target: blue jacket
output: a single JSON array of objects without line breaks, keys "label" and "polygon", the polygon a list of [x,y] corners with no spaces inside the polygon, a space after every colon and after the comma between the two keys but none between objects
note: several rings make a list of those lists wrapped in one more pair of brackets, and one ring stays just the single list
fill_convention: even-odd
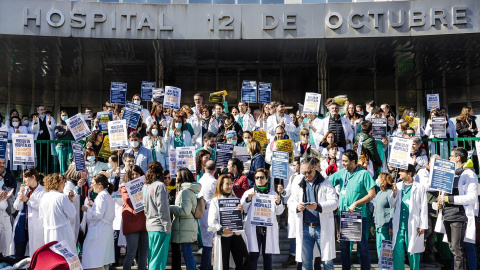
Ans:
[{"label": "blue jacket", "polygon": [[148,164],[149,164],[153,161],[152,154],[151,150],[148,149],[142,146],[141,145],[136,155],[131,148],[125,151],[125,153],[127,153],[131,154],[135,156],[135,165],[137,165],[146,173],[148,168]]},{"label": "blue jacket", "polygon": [[255,171],[259,168],[265,168],[265,159],[260,153],[256,153],[252,158],[250,168],[247,177],[249,181],[250,187],[252,187],[255,182],[254,179]]}]

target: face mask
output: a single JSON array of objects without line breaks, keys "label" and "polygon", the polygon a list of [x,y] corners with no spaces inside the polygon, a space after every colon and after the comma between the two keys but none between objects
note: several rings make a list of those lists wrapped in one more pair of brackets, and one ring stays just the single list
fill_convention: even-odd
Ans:
[{"label": "face mask", "polygon": [[45,114],[40,114],[39,116],[42,118],[46,117],[45,116]]},{"label": "face mask", "polygon": [[113,169],[113,167],[109,162],[108,164],[108,169],[111,170]]},{"label": "face mask", "polygon": [[381,185],[381,183],[379,178],[377,178],[376,180],[376,184],[379,188]]},{"label": "face mask", "polygon": [[60,118],[64,121],[66,121],[68,118],[68,116],[63,116]]},{"label": "face mask", "polygon": [[95,156],[88,156],[87,159],[88,161],[93,162],[95,161]]},{"label": "face mask", "polygon": [[153,136],[157,136],[158,134],[158,130],[156,129],[152,129],[151,132]]},{"label": "face mask", "polygon": [[410,117],[414,117],[414,113],[410,113],[409,115]]},{"label": "face mask", "polygon": [[132,148],[137,148],[139,146],[139,142],[137,141],[132,141],[131,143],[130,141]]},{"label": "face mask", "polygon": [[25,120],[24,122],[23,120],[23,125],[26,126],[30,125],[29,124],[29,120]]},{"label": "face mask", "polygon": [[245,144],[246,145],[252,140],[250,139],[246,139],[244,140]]},{"label": "face mask", "polygon": [[177,129],[181,129],[182,125],[182,123],[175,123],[175,128]]},{"label": "face mask", "polygon": [[12,122],[12,126],[14,127],[18,127],[19,123],[17,122]]},{"label": "face mask", "polygon": [[208,150],[213,151],[213,148],[211,146],[207,146],[207,148]]},{"label": "face mask", "polygon": [[394,126],[395,125],[388,124],[388,126],[393,128]]},{"label": "face mask", "polygon": [[235,146],[237,145],[237,140],[233,140],[229,143]]},{"label": "face mask", "polygon": [[140,105],[141,103],[142,102],[138,100],[134,100],[134,102],[136,105]]}]

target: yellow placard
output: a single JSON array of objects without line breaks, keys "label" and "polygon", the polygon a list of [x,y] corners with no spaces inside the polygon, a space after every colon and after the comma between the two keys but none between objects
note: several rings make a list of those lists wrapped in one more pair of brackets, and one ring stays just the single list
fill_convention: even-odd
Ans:
[{"label": "yellow placard", "polygon": [[419,125],[420,119],[421,118],[412,118],[414,119],[410,122],[409,123],[409,127],[413,128],[416,132],[417,130]]},{"label": "yellow placard", "polygon": [[226,95],[224,96],[228,95],[226,90],[224,90],[220,91],[214,92],[209,95],[209,102],[212,102],[219,103],[223,102],[223,96]]},{"label": "yellow placard", "polygon": [[102,158],[108,159],[113,153],[110,151],[110,147],[109,136],[107,135],[108,136],[104,136],[104,139],[98,156]]},{"label": "yellow placard", "polygon": [[263,145],[268,143],[267,135],[265,131],[253,131],[253,139],[257,141],[262,145]]},{"label": "yellow placard", "polygon": [[281,151],[289,153],[289,164],[293,163],[293,143],[292,139],[287,139],[285,140],[279,140],[275,141],[275,146],[278,151]]}]

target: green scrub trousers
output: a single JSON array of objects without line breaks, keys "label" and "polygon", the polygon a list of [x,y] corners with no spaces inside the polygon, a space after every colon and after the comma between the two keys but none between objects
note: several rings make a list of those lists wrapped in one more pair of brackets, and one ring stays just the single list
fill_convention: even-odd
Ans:
[{"label": "green scrub trousers", "polygon": [[148,231],[149,244],[148,257],[148,269],[153,270],[161,270],[166,269],[168,254],[169,245],[170,243],[171,233],[167,234],[162,231]]}]

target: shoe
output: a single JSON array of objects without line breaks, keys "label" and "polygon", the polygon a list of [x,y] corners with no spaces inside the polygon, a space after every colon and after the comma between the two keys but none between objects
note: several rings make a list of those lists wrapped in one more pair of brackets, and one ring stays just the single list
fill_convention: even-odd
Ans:
[{"label": "shoe", "polygon": [[427,264],[431,264],[435,262],[435,260],[433,256],[429,255],[424,255],[423,262],[423,263]]},{"label": "shoe", "polygon": [[203,248],[200,248],[197,252],[198,255],[201,255],[203,251]]},{"label": "shoe", "polygon": [[125,256],[126,252],[126,248],[125,247],[121,247],[120,250],[120,255],[121,255]]},{"label": "shoe", "polygon": [[291,254],[290,254],[287,260],[283,263],[282,264],[283,267],[288,267],[292,265],[295,265],[296,263],[295,256]]}]

